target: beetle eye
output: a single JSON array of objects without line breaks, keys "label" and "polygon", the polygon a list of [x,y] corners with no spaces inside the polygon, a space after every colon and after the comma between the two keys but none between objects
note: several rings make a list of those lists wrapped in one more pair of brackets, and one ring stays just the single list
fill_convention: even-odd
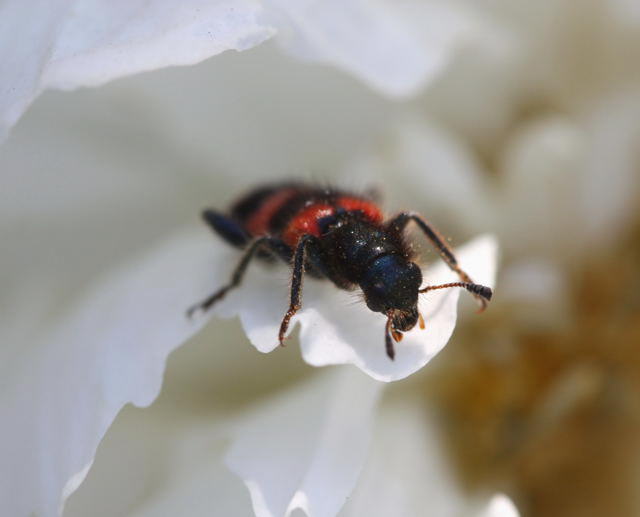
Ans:
[{"label": "beetle eye", "polygon": [[369,292],[365,292],[365,301],[369,309],[374,312],[386,312],[386,307],[385,300],[383,296],[379,296],[373,295]]}]

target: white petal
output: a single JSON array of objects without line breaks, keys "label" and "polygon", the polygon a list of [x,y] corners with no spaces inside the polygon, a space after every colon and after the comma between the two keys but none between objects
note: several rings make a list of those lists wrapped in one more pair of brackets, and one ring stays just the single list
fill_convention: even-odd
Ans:
[{"label": "white petal", "polygon": [[411,95],[435,76],[449,60],[457,46],[468,31],[468,13],[461,8],[442,2],[408,2],[401,3],[385,0],[332,0],[326,1],[268,0],[269,18],[279,29],[278,41],[292,54],[303,59],[331,64],[353,74],[384,94],[395,96]]},{"label": "white petal", "polygon": [[[315,281],[309,278],[304,284],[303,307],[292,320],[291,328],[296,323],[301,324],[300,341],[304,358],[310,365],[319,366],[349,363],[353,364],[375,379],[387,382],[404,378],[422,368],[445,346],[455,327],[459,289],[445,289],[422,295],[419,306],[427,326],[426,330],[414,329],[405,333],[402,342],[397,344],[395,361],[391,361],[386,355],[384,345],[385,319],[381,314],[370,312],[356,294],[340,290],[328,281]],[[282,266],[276,269],[257,268],[250,270],[241,288],[233,291],[213,312],[224,317],[239,315],[247,335],[256,348],[264,353],[278,348],[277,337],[280,323],[288,305],[288,281],[289,269]],[[456,250],[460,265],[477,282],[491,287],[494,283],[497,255],[497,242],[491,237],[485,235]],[[442,262],[423,271],[425,285],[460,280]],[[230,273],[217,270],[210,277],[218,279],[218,287]]]},{"label": "white petal", "polygon": [[[221,457],[212,455],[208,449],[203,447],[200,456],[192,455],[187,458],[191,461],[191,469],[182,471],[179,476],[173,471],[166,483],[160,483],[156,487],[152,498],[144,498],[141,504],[125,515],[131,517],[164,517],[182,515],[193,517],[209,517],[218,515],[228,517],[242,517],[251,515],[251,506],[241,482],[225,466]],[[117,492],[114,497],[118,497]]]},{"label": "white petal", "polygon": [[467,226],[476,225],[475,229],[488,226],[488,217],[491,213],[491,198],[487,190],[488,184],[483,170],[466,142],[457,135],[435,125],[409,123],[400,128],[397,137],[398,148],[397,154],[403,165],[397,169],[405,178],[408,183],[414,185],[424,200],[424,205],[429,207],[430,212],[438,214],[445,221],[467,219]]},{"label": "white petal", "polygon": [[503,212],[512,214],[511,218],[503,218],[505,233],[505,247],[532,255],[541,254],[556,261],[571,262],[576,255],[591,251],[594,246],[606,247],[622,233],[635,208],[634,195],[640,183],[638,179],[636,150],[640,137],[640,101],[637,95],[618,95],[601,99],[573,118],[558,115],[541,117],[524,125],[515,132],[505,147],[504,174]]},{"label": "white petal", "polygon": [[[232,422],[229,415],[193,404],[189,399],[184,405],[162,398],[145,410],[128,407],[122,411],[99,446],[94,465],[86,481],[65,504],[64,517],[109,517],[117,515],[133,517],[180,515],[187,513],[189,517],[201,517],[215,515],[235,517],[251,515],[251,505],[242,482],[227,469],[223,462],[223,456],[228,446],[228,423]],[[168,390],[177,388],[174,383]]]},{"label": "white petal", "polygon": [[75,88],[79,86],[95,86],[125,75],[167,66],[192,64],[229,49],[243,50],[259,44],[274,34],[274,29],[257,21],[262,7],[254,1],[208,0],[190,0],[184,3],[167,0],[112,2],[105,0],[92,0],[77,2],[66,0],[28,2],[10,0],[0,7],[0,74],[7,82],[0,91],[0,138],[19,117],[33,99],[45,88]]},{"label": "white petal", "polygon": [[619,22],[626,25],[629,24],[640,24],[640,4],[634,0],[610,0],[609,6],[613,13],[619,20]]},{"label": "white petal", "polygon": [[[339,292],[336,298],[327,303],[326,299],[313,298],[298,318],[301,325],[300,339],[305,360],[313,365],[320,366],[329,364],[352,363],[374,378],[383,381],[391,381],[401,379],[417,371],[430,361],[447,343],[455,327],[459,289],[446,289],[422,295],[418,306],[426,322],[426,329],[422,330],[417,327],[405,333],[402,341],[396,345],[396,356],[394,361],[389,360],[383,347],[385,318],[368,310],[361,301],[355,305],[347,293]],[[477,239],[456,250],[459,261],[476,282],[491,286],[494,282],[497,256],[497,244],[493,238],[486,236]],[[425,285],[458,280],[456,276],[441,262],[423,272]],[[336,289],[329,285],[326,289]]]},{"label": "white petal", "polygon": [[497,494],[492,497],[487,506],[486,510],[481,513],[478,517],[519,517],[519,513],[513,502],[505,494]]},{"label": "white petal", "polygon": [[344,370],[327,371],[294,391],[264,404],[244,422],[227,457],[228,466],[244,480],[250,492],[256,517],[286,517],[299,508],[312,517],[330,517],[337,513],[354,487],[367,453],[375,409],[382,385],[357,372]]},{"label": "white petal", "polygon": [[56,39],[58,30],[65,18],[71,2],[67,0],[42,0],[28,3],[15,0],[0,4],[0,75],[3,79],[3,85],[0,89],[0,143],[4,139],[8,130],[18,119],[22,113],[39,92],[40,78]]},{"label": "white petal", "polygon": [[250,1],[210,0],[190,0],[186,2],[173,2],[169,0],[138,1],[115,5],[105,0],[79,2],[64,23],[43,79],[46,86],[66,89],[89,85],[99,85],[115,78],[134,73],[174,65],[193,64],[230,49],[244,50],[259,44],[274,34],[274,29],[257,22],[261,9],[258,3]]},{"label": "white petal", "polygon": [[569,291],[566,278],[561,267],[555,262],[534,257],[528,257],[511,263],[501,271],[500,280],[500,301],[507,304],[512,318],[517,319],[520,326],[530,326],[538,331],[546,327],[556,327],[569,321],[570,309],[570,302],[567,295]]},{"label": "white petal", "polygon": [[414,396],[409,399],[384,400],[380,410],[370,454],[356,488],[342,512],[340,517],[357,517],[361,516],[376,517],[414,517],[420,515],[431,515],[441,517],[459,517],[467,504],[460,489],[455,482],[431,415],[424,408],[424,401]]},{"label": "white petal", "polygon": [[6,515],[56,515],[62,498],[76,487],[92,462],[98,443],[122,406],[130,401],[139,406],[150,404],[159,392],[167,354],[196,331],[200,325],[185,318],[185,308],[195,299],[200,281],[207,276],[210,245],[204,235],[198,234],[173,239],[144,257],[111,274],[55,329],[19,348],[9,347],[10,354],[1,363],[4,390],[0,390],[0,406],[2,425],[0,432],[0,480],[0,498]]},{"label": "white petal", "polygon": [[437,125],[420,120],[406,119],[390,132],[381,145],[377,144],[355,160],[346,170],[347,176],[362,178],[363,183],[373,175],[382,183],[392,170],[398,181],[385,186],[385,198],[401,201],[403,205],[428,210],[428,214],[437,214],[438,218],[472,233],[493,227],[494,202],[485,174],[468,144],[460,136]]},{"label": "white petal", "polygon": [[509,499],[499,493],[488,502],[478,501],[464,493],[456,480],[444,451],[445,447],[440,437],[436,419],[419,394],[404,391],[401,399],[391,396],[384,399],[379,410],[370,453],[355,490],[340,513],[340,517],[386,517],[392,515],[396,517],[412,517],[420,515],[431,515],[441,517],[517,517],[518,513]]},{"label": "white petal", "polygon": [[576,194],[576,186],[580,184],[587,148],[584,130],[570,118],[559,116],[544,116],[524,125],[515,132],[505,146],[504,167],[504,191],[501,198],[504,204],[502,212],[511,216],[503,218],[505,239],[504,246],[520,253],[543,254],[556,260],[569,256],[581,239],[579,208],[580,197]]},{"label": "white petal", "polygon": [[637,210],[637,193],[640,186],[638,171],[638,147],[640,143],[640,95],[635,93],[630,95],[619,95],[602,99],[587,113],[586,122],[588,148],[583,175],[579,186],[580,202],[580,211],[579,222],[575,227],[584,233],[587,247],[599,246],[605,248],[628,228],[627,222]]},{"label": "white petal", "polygon": [[[470,10],[468,28],[464,33],[464,42],[452,61],[437,79],[428,85],[427,93],[422,97],[424,111],[448,127],[463,135],[474,144],[474,151],[493,152],[494,147],[501,144],[504,133],[508,130],[519,109],[520,90],[531,86],[523,71],[523,63],[528,63],[527,32],[513,23],[513,11],[517,11],[521,3],[509,2],[508,15],[499,6],[500,2],[488,2],[463,1],[464,6]],[[474,94],[469,95],[470,85]],[[459,2],[448,2],[453,6]]]}]

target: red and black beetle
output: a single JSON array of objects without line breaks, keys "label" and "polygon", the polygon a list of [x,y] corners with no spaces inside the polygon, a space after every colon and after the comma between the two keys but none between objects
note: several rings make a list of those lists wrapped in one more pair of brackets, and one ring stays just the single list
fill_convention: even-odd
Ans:
[{"label": "red and black beetle", "polygon": [[[238,286],[249,263],[254,256],[269,260],[278,257],[292,266],[290,304],[281,324],[278,338],[282,346],[291,319],[300,308],[303,274],[329,279],[339,288],[350,290],[359,286],[369,309],[387,316],[385,331],[386,353],[392,360],[395,356],[394,341],[400,341],[403,332],[411,329],[417,324],[425,328],[417,307],[419,294],[432,290],[455,287],[464,288],[473,294],[484,309],[492,295],[491,288],[474,283],[459,266],[453,253],[443,238],[424,218],[414,212],[403,212],[386,221],[375,201],[367,196],[353,194],[337,189],[292,182],[268,185],[254,190],[234,204],[227,215],[211,210],[205,210],[202,215],[206,223],[225,240],[244,251],[229,283],[189,310],[189,316],[196,310],[207,310],[230,290]],[[445,262],[460,278],[460,282],[421,287],[422,279],[421,270],[413,260],[415,255],[403,236],[406,225],[413,220],[437,250]]]}]

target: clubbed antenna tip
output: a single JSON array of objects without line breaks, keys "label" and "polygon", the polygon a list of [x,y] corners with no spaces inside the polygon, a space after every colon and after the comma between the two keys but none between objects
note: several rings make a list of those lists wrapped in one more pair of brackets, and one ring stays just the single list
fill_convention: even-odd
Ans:
[{"label": "clubbed antenna tip", "polygon": [[489,301],[491,300],[492,296],[492,288],[478,284],[467,284],[466,289],[470,292],[479,296]]}]

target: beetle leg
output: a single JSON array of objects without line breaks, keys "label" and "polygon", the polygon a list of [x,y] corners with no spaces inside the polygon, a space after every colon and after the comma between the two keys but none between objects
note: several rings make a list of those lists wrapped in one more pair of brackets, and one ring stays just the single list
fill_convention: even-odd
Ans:
[{"label": "beetle leg", "polygon": [[284,248],[288,248],[281,240],[270,237],[261,237],[256,239],[249,245],[235,269],[229,283],[200,302],[189,308],[186,315],[190,317],[198,310],[206,311],[213,305],[220,300],[232,289],[240,285],[242,279],[251,260],[259,250],[265,248],[279,255],[284,254]]},{"label": "beetle leg", "polygon": [[[451,270],[455,272],[464,283],[475,284],[466,272],[461,269],[453,252],[445,240],[435,228],[419,214],[412,212],[404,212],[399,214],[387,223],[387,228],[398,233],[402,233],[409,221],[414,221],[439,253],[443,260]],[[484,310],[488,304],[488,300],[484,297],[472,291],[473,295],[480,304],[480,311]]]},{"label": "beetle leg", "polygon": [[284,339],[291,319],[301,307],[301,295],[303,283],[303,277],[305,270],[305,262],[311,246],[317,243],[317,237],[307,234],[301,237],[296,246],[293,257],[290,297],[290,305],[281,323],[278,337],[280,345],[284,347]]}]

